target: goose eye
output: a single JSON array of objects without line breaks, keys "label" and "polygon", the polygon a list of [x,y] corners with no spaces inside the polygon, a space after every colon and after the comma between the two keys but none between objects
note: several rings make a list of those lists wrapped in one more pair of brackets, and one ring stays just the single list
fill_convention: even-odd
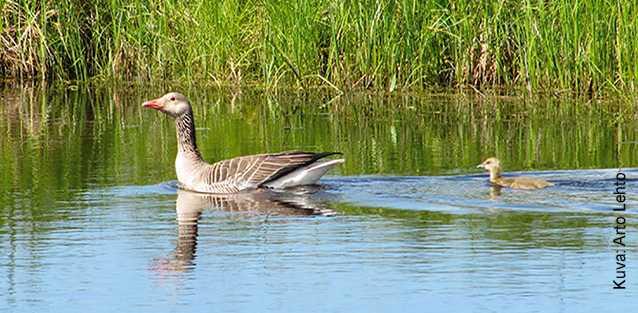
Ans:
[{"label": "goose eye", "polygon": [[171,101],[175,101],[176,98],[174,96],[170,98]]}]

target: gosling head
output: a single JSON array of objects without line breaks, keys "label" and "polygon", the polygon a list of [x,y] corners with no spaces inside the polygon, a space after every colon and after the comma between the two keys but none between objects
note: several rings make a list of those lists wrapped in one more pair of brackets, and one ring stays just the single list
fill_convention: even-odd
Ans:
[{"label": "gosling head", "polygon": [[477,164],[477,168],[483,168],[491,172],[496,172],[500,171],[501,167],[500,162],[497,158],[493,157],[491,157],[487,159],[482,163],[478,165]]},{"label": "gosling head", "polygon": [[162,112],[174,118],[177,118],[191,111],[191,107],[189,103],[187,98],[183,95],[179,93],[175,92],[170,92],[159,98],[152,100],[147,101],[143,103],[143,107],[148,108],[154,109]]}]

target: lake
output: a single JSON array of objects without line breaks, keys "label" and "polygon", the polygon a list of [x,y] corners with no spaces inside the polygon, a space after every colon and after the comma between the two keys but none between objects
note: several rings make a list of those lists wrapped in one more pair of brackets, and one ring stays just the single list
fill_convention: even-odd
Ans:
[{"label": "lake", "polygon": [[[176,144],[174,123],[157,111],[141,109],[141,102],[162,95],[169,88],[76,88],[69,90],[23,87],[0,90],[0,312],[173,312],[213,310],[227,312],[417,312],[432,311],[477,312],[608,312],[633,308],[638,304],[635,278],[636,263],[634,185],[638,176],[637,119],[632,103],[621,99],[604,101],[552,96],[486,96],[447,93],[391,95],[358,93],[340,96],[324,92],[270,94],[254,90],[181,89],[191,100],[196,118],[198,143],[205,159],[215,161],[240,155],[288,150],[341,151],[347,161],[323,179],[321,186],[227,196],[197,194],[178,190],[174,171]],[[476,165],[494,154],[502,160],[507,174],[522,174],[551,180],[556,186],[536,191],[493,189]],[[614,290],[612,282],[616,276],[616,211],[615,186],[619,169],[627,176],[626,251],[627,290]]]}]

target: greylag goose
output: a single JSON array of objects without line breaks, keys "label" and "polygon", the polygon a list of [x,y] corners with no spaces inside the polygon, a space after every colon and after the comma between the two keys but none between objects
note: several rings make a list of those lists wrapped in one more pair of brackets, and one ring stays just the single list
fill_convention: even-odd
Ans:
[{"label": "greylag goose", "polygon": [[197,192],[208,193],[226,194],[261,188],[284,188],[316,184],[325,173],[337,165],[343,163],[345,159],[322,160],[323,158],[340,153],[331,152],[315,153],[309,152],[293,151],[269,154],[261,154],[237,157],[211,164],[204,161],[196,143],[195,125],[192,108],[187,98],[180,93],[172,92],[159,98],[142,103],[143,107],[157,110],[166,114],[175,120],[177,133],[178,150],[175,163],[176,173],[181,188]]},{"label": "greylag goose", "polygon": [[483,168],[490,172],[490,176],[489,181],[496,186],[518,189],[539,189],[551,186],[553,186],[553,184],[544,180],[527,177],[522,177],[504,178],[500,175],[502,171],[500,162],[495,156],[487,159],[476,167]]}]

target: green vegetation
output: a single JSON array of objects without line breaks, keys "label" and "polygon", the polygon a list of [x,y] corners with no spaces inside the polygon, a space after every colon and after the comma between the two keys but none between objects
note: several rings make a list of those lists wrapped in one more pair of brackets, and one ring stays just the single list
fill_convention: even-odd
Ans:
[{"label": "green vegetation", "polygon": [[296,1],[267,0],[173,1],[143,0],[126,1],[118,0],[0,0],[2,15],[0,22],[0,76],[22,80],[40,78],[57,81],[88,80],[113,81],[163,81],[208,82],[221,85],[257,84],[266,88],[324,86],[342,90],[357,89],[384,90],[471,86],[475,88],[511,87],[532,90],[568,90],[581,93],[597,93],[613,90],[634,91],[638,76],[638,3],[629,0],[535,1],[484,0],[434,1],[399,0],[395,1],[302,0]]}]

